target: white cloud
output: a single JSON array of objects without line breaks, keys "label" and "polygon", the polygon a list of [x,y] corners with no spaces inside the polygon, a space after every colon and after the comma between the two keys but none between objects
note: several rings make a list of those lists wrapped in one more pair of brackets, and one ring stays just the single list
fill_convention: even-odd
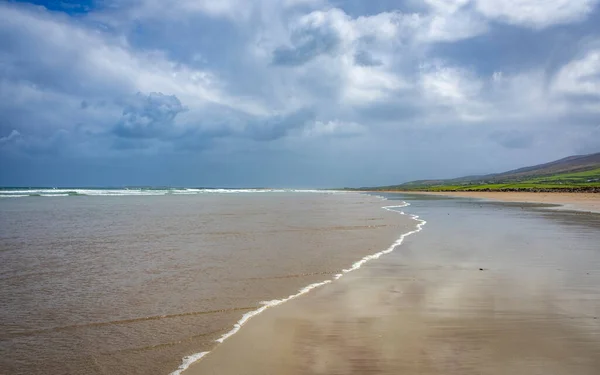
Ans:
[{"label": "white cloud", "polygon": [[252,3],[244,0],[185,0],[173,1],[151,0],[141,0],[143,1],[133,2],[133,6],[129,10],[129,18],[158,18],[162,17],[177,18],[184,14],[202,13],[212,17],[222,17],[236,20],[247,19],[250,15],[253,5]]},{"label": "white cloud", "polygon": [[457,12],[448,14],[437,14],[429,17],[425,26],[419,31],[418,39],[427,42],[450,42],[467,39],[479,35],[484,34],[488,29],[486,22],[477,15],[469,12]]},{"label": "white cloud", "polygon": [[448,66],[439,63],[431,65],[424,65],[421,69],[421,79],[420,84],[424,97],[428,99],[432,104],[432,108],[439,104],[451,107],[461,119],[468,122],[475,121],[482,121],[485,117],[485,112],[481,97],[483,82],[472,72],[463,68]]},{"label": "white cloud", "polygon": [[21,135],[17,130],[13,129],[8,136],[0,137],[0,145],[8,143],[22,136]]},{"label": "white cloud", "polygon": [[525,122],[527,127],[545,128],[552,121],[556,121],[562,114],[565,106],[560,102],[553,100],[548,91],[547,74],[543,68],[536,67],[532,69],[510,73],[497,71],[492,74],[489,81],[489,85],[485,86],[485,97],[489,104],[487,108],[487,114],[490,118],[505,124],[505,126],[519,126]]},{"label": "white cloud", "polygon": [[576,22],[585,18],[593,9],[598,4],[598,0],[475,0],[475,6],[478,11],[487,17],[512,24],[526,26],[539,29],[558,24],[566,24]]},{"label": "white cloud", "polygon": [[428,5],[437,13],[444,13],[449,14],[454,13],[458,11],[467,5],[472,0],[423,0]]},{"label": "white cloud", "polygon": [[419,40],[425,42],[451,42],[470,38],[485,33],[488,29],[487,24],[481,16],[473,12],[467,7],[471,0],[426,0],[425,3],[430,7],[431,13],[424,17],[418,35]]},{"label": "white cloud", "polygon": [[350,103],[354,103],[359,105],[379,100],[391,95],[397,90],[406,87],[404,82],[396,75],[390,72],[374,67],[355,66],[348,61],[344,71],[345,75],[344,88],[342,92],[342,98]]},{"label": "white cloud", "polygon": [[[217,104],[258,115],[268,112],[263,106],[248,98],[233,98],[223,91],[220,79],[211,71],[195,69],[168,59],[165,54],[158,51],[136,51],[124,40],[68,21],[62,17],[56,17],[44,12],[4,5],[0,7],[0,33],[15,40],[16,50],[2,51],[4,69],[9,71],[11,75],[25,82],[34,80],[40,89],[60,92],[69,95],[77,96],[79,101],[91,97],[99,99],[132,94],[139,92],[161,92],[177,96],[187,105],[196,107],[208,104]],[[34,77],[42,72],[46,75],[41,80]]]},{"label": "white cloud", "polygon": [[329,121],[316,121],[304,129],[302,135],[308,137],[333,136],[351,136],[363,134],[367,132],[367,128],[364,126],[355,122],[346,122],[338,120],[333,120]]},{"label": "white cloud", "polygon": [[[403,16],[395,13],[381,13],[373,16],[351,17],[341,10],[335,8],[325,11],[315,11],[300,17],[289,25],[289,42],[287,46],[274,48],[273,56],[275,63],[287,67],[284,73],[287,79],[291,76],[298,76],[321,82],[330,82],[334,84],[340,101],[346,104],[371,102],[385,97],[402,87],[402,80],[392,69],[394,54],[402,40]],[[361,52],[377,63],[367,66],[356,61],[356,56]]]},{"label": "white cloud", "polygon": [[287,7],[291,7],[303,5],[320,6],[321,6],[327,3],[326,0],[283,0],[283,2]]},{"label": "white cloud", "polygon": [[391,41],[398,36],[404,21],[404,16],[399,13],[395,13],[385,12],[370,16],[362,16],[355,18],[349,16],[343,10],[336,8],[332,8],[325,11],[319,10],[300,17],[293,25],[292,29],[308,30],[313,29],[327,28],[335,31],[342,41],[348,44],[354,43],[361,38],[369,37],[375,40]]},{"label": "white cloud", "polygon": [[552,86],[552,91],[556,94],[579,95],[591,95],[600,98],[600,50],[591,50],[583,57],[570,62],[561,68],[554,79]]},{"label": "white cloud", "polygon": [[593,10],[600,0],[425,0],[433,13],[429,35],[442,41],[463,39],[486,31],[485,21],[481,17],[516,25],[540,29],[555,25],[573,23],[585,19]]},{"label": "white cloud", "polygon": [[[287,74],[293,75],[300,73],[304,76],[318,77],[322,81],[339,82],[340,102],[347,105],[363,105],[392,97],[400,90],[411,90],[411,85],[398,66],[409,64],[403,61],[413,59],[415,54],[423,53],[422,44],[441,41],[448,42],[472,37],[486,31],[486,25],[475,16],[471,16],[466,13],[450,12],[425,15],[413,13],[385,12],[367,16],[351,17],[338,7],[310,12],[295,19],[289,23],[288,29],[289,37],[286,45],[273,48],[274,63],[294,68],[286,70]],[[259,52],[258,56],[266,56]]]}]

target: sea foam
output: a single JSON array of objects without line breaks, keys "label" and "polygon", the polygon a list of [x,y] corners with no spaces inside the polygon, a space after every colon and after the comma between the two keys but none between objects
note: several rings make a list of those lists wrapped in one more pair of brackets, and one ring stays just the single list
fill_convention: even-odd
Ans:
[{"label": "sea foam", "polygon": [[[316,283],[311,284],[301,289],[296,293],[282,299],[261,302],[262,306],[257,309],[244,314],[236,323],[232,329],[216,340],[217,343],[222,343],[227,339],[239,331],[243,325],[247,323],[251,318],[263,312],[268,308],[276,306],[307,293],[315,289],[339,279],[348,273],[358,269],[371,260],[377,259],[384,255],[392,252],[397,247],[402,244],[406,237],[421,231],[426,223],[426,221],[419,218],[419,216],[405,213],[395,209],[407,207],[411,204],[407,202],[404,202],[400,205],[382,207],[383,209],[405,215],[418,222],[415,230],[402,234],[391,246],[384,250],[371,255],[366,256],[353,264],[350,268],[342,270],[342,272],[336,275],[331,279]],[[211,352],[209,351],[194,354],[184,357],[180,366],[169,375],[180,375],[194,363],[200,360],[205,356]],[[387,200],[387,198],[380,196],[376,196],[383,200]]]},{"label": "sea foam", "polygon": [[325,190],[295,189],[213,189],[191,188],[135,188],[113,189],[90,189],[74,188],[70,189],[36,188],[32,189],[0,189],[0,198],[46,197],[96,196],[106,196],[110,197],[129,196],[153,196],[176,195],[226,194],[261,193],[310,193],[333,194],[347,193],[343,191]]}]

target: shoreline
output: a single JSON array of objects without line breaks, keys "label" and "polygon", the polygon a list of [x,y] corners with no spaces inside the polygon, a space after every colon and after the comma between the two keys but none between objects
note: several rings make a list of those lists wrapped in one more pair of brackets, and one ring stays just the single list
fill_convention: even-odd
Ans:
[{"label": "shoreline", "polygon": [[197,375],[219,373],[223,375],[276,373],[297,374],[345,374],[418,373],[426,375],[474,373],[492,375],[507,373],[522,375],[539,372],[590,375],[600,370],[599,345],[593,338],[600,330],[599,302],[600,296],[594,287],[600,279],[600,259],[596,256],[597,233],[589,228],[600,228],[600,221],[596,215],[576,215],[567,212],[547,214],[530,210],[522,212],[513,203],[498,207],[451,200],[447,202],[414,197],[402,200],[420,202],[414,205],[431,224],[427,236],[411,236],[399,250],[329,285],[260,315],[230,340],[214,349],[210,356],[195,364],[183,375]]},{"label": "shoreline", "polygon": [[[305,286],[293,294],[281,299],[259,302],[262,306],[245,314],[234,324],[233,328],[216,340],[217,345],[209,351],[200,352],[189,355],[183,358],[180,366],[168,375],[183,375],[191,373],[190,369],[199,364],[206,356],[211,354],[215,350],[229,338],[234,336],[248,321],[273,307],[279,306],[284,304],[308,293],[340,279],[347,274],[360,269],[365,264],[372,260],[378,259],[382,256],[391,253],[404,242],[405,238],[422,231],[427,222],[416,215],[403,212],[405,211],[395,210],[410,206],[410,203],[403,201],[398,205],[381,206],[381,209],[391,212],[397,213],[402,216],[409,218],[417,223],[413,229],[401,234],[389,247],[373,254],[367,255],[355,262],[348,268],[343,269],[331,278]],[[382,203],[388,200],[382,197]]]},{"label": "shoreline", "polygon": [[553,209],[568,210],[596,213],[600,213],[600,194],[592,193],[544,192],[444,192],[412,191],[369,191],[369,193],[391,193],[440,196],[463,198],[473,198],[492,201],[526,203],[556,205]]},{"label": "shoreline", "polygon": [[[169,374],[180,366],[184,357],[213,350],[224,335],[233,331],[250,316],[245,314],[277,301],[298,293],[309,286],[331,278],[368,256],[388,248],[401,234],[414,230],[416,223],[408,217],[381,208],[402,202],[383,202],[379,197],[357,194],[268,193],[253,194],[133,197],[85,197],[74,199],[43,199],[3,200],[3,240],[5,260],[2,269],[6,282],[1,294],[4,301],[2,321],[9,329],[1,335],[10,354],[0,359],[0,367],[11,373],[38,375],[49,373]],[[85,299],[65,285],[78,285],[94,299]],[[95,212],[81,225],[81,212]],[[72,267],[63,267],[66,258]]]}]

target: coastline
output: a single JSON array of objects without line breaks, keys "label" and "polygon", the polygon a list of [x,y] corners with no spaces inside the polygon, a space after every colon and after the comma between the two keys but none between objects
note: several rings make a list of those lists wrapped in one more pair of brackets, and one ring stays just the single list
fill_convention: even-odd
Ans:
[{"label": "coastline", "polygon": [[[596,253],[600,222],[597,215],[558,211],[545,213],[527,208],[521,210],[513,204],[481,205],[476,202],[460,200],[434,200],[414,195],[407,200],[414,203],[408,212],[421,214],[427,221],[427,235],[411,236],[398,250],[361,268],[336,282],[263,313],[202,360],[191,366],[183,375],[220,374],[224,375],[277,373],[296,374],[346,374],[417,373],[426,375],[499,374],[563,373],[591,375],[600,370],[600,343],[594,339],[600,332],[600,292],[594,287],[600,280],[600,258]],[[546,197],[542,203],[559,204],[556,197]],[[564,196],[558,198],[564,205],[569,202]],[[526,197],[513,197],[513,201],[523,201]]]},{"label": "coastline", "polygon": [[[392,252],[403,243],[406,238],[423,230],[426,221],[413,214],[406,213],[400,210],[411,205],[403,200],[400,205],[384,205],[380,209],[398,216],[406,218],[416,223],[413,227],[404,228],[406,231],[400,234],[394,242],[386,248],[374,253],[365,256],[351,264],[349,268],[342,269],[330,279],[323,280],[306,286],[300,289],[295,293],[281,299],[260,302],[260,307],[245,314],[235,323],[231,330],[230,330],[214,341],[218,344],[210,350],[192,354],[184,357],[179,367],[170,373],[170,375],[186,375],[194,372],[194,368],[209,355],[223,344],[227,340],[235,337],[235,334],[253,318],[260,318],[266,312],[270,312],[272,307],[286,305],[301,296],[305,295],[314,290],[319,290],[324,286],[332,283],[360,269],[367,263]],[[381,197],[383,202],[388,200],[385,198]]]},{"label": "coastline", "polygon": [[[322,286],[330,285],[346,276],[352,276],[353,271],[358,271],[366,264],[371,261],[376,260],[385,255],[391,253],[403,243],[407,237],[422,231],[427,222],[417,215],[406,213],[400,210],[411,205],[404,201],[399,205],[385,205],[380,209],[390,212],[409,218],[416,223],[414,229],[408,231],[403,233],[387,248],[373,254],[367,255],[355,262],[348,268],[343,269],[332,278],[306,286],[288,297],[278,300],[261,302],[263,306],[246,314],[235,324],[233,329],[215,341],[220,344],[209,351],[197,353],[183,358],[181,365],[169,375],[193,375],[198,373],[201,364],[205,357],[217,350],[229,338],[235,338],[235,334],[253,317],[260,318],[266,313],[272,313],[270,307],[274,307],[279,306],[280,309],[293,302],[296,298],[307,294],[313,290],[320,291]],[[382,202],[386,202],[387,198],[382,198]]]},{"label": "coastline", "polygon": [[488,200],[506,202],[535,203],[557,205],[559,209],[563,209],[586,212],[600,213],[600,194],[594,193],[577,193],[555,192],[459,192],[435,192],[413,191],[382,191],[379,193],[390,193],[443,196],[451,197],[474,198]]},{"label": "coastline", "polygon": [[[355,269],[397,240],[399,235],[415,229],[415,220],[383,209],[384,203],[378,197],[356,194],[303,194],[295,193],[205,194],[130,197],[27,198],[2,200],[3,278],[1,324],[7,328],[0,336],[7,353],[0,358],[0,367],[13,374],[79,373],[92,374],[166,374],[185,366],[229,337],[251,317],[281,302],[333,278],[345,268]],[[84,221],[80,218],[86,212],[95,212]],[[182,363],[182,358],[196,354]]]}]

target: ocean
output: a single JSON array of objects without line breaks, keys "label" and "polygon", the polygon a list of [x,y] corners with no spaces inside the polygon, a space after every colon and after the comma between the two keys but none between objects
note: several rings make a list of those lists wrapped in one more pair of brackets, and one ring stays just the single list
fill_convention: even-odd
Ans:
[{"label": "ocean", "polygon": [[410,215],[399,214],[404,203],[398,202],[392,207],[380,197],[340,192],[258,189],[5,189],[0,192],[0,374],[176,374],[232,335],[251,318],[271,307],[331,282],[392,250],[406,235],[420,230],[424,222]]}]

